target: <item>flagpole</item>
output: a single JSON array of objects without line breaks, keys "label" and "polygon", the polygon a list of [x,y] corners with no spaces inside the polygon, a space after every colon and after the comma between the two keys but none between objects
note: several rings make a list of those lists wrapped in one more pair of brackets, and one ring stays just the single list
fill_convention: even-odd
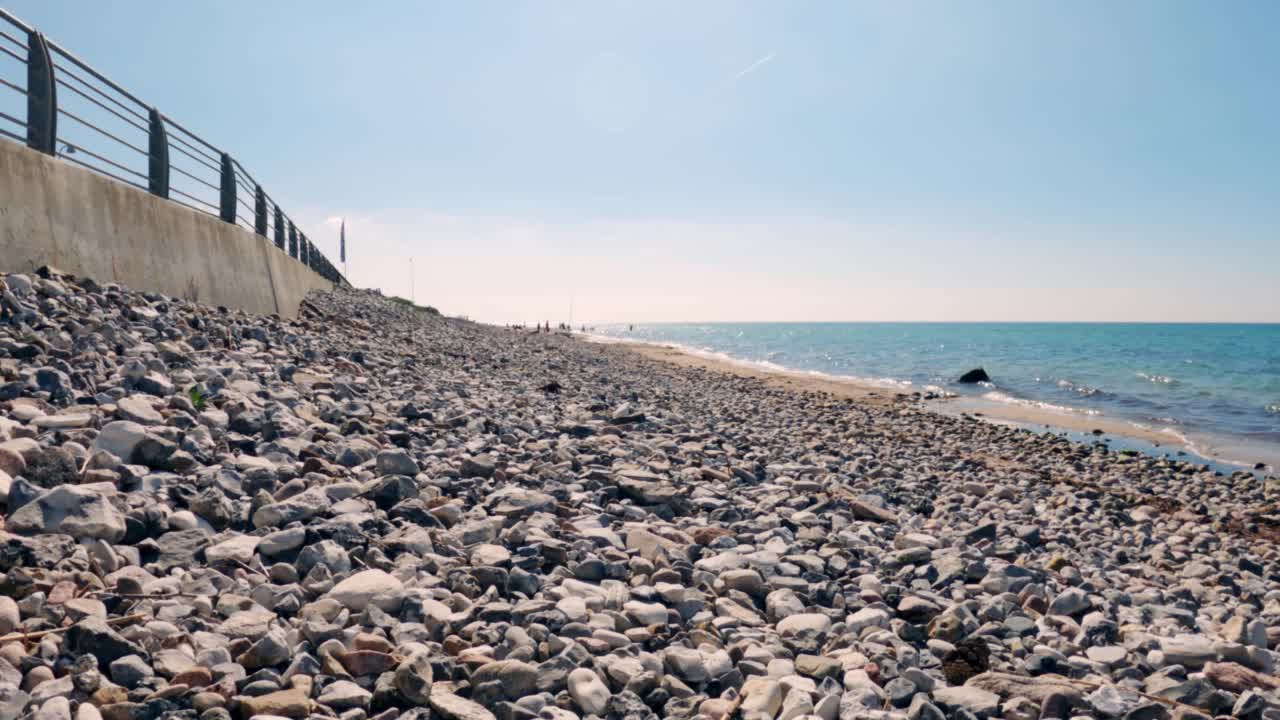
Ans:
[{"label": "flagpole", "polygon": [[340,225],[340,257],[343,267],[343,275],[349,279],[345,246],[345,218],[343,218]]}]

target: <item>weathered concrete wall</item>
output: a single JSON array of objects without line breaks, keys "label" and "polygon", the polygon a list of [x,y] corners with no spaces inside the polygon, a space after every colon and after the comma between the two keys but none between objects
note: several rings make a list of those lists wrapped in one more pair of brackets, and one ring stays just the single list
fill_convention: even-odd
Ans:
[{"label": "weathered concrete wall", "polygon": [[263,238],[246,230],[6,140],[0,139],[0,272],[28,272],[45,264],[102,282],[116,282],[136,290],[152,291],[265,314],[295,315],[302,298],[309,290],[329,288],[332,284]]}]

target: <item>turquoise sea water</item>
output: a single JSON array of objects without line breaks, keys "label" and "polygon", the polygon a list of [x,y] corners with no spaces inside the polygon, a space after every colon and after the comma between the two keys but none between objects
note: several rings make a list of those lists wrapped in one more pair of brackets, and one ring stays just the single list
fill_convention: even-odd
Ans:
[{"label": "turquoise sea water", "polygon": [[[893,383],[907,390],[933,388],[997,402],[1037,404],[1125,420],[1191,437],[1200,434],[1246,446],[1280,448],[1280,325],[1191,324],[869,323],[713,323],[598,326],[593,332],[616,339],[674,344],[689,350],[772,367]],[[991,383],[972,387],[954,382],[962,372],[981,365],[993,379]]]}]

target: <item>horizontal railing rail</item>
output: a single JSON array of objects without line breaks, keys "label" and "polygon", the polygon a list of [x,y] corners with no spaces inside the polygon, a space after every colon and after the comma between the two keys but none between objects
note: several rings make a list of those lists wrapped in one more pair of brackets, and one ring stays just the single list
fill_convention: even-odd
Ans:
[{"label": "horizontal railing rail", "polygon": [[262,237],[321,276],[338,284],[350,283],[297,226],[238,160],[139,98],[26,23],[0,8],[0,136],[202,213],[212,215]]}]

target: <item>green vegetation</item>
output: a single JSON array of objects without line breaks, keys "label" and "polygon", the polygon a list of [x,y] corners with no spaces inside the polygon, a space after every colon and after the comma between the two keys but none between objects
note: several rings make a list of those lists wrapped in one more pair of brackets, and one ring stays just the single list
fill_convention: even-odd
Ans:
[{"label": "green vegetation", "polygon": [[204,394],[200,392],[198,386],[194,385],[187,389],[187,394],[194,407],[198,412],[203,410],[206,404],[207,398]]},{"label": "green vegetation", "polygon": [[435,316],[439,316],[440,312],[435,308],[431,306],[419,306],[407,299],[396,296],[390,296],[389,299],[393,302],[410,307],[420,312]]}]

